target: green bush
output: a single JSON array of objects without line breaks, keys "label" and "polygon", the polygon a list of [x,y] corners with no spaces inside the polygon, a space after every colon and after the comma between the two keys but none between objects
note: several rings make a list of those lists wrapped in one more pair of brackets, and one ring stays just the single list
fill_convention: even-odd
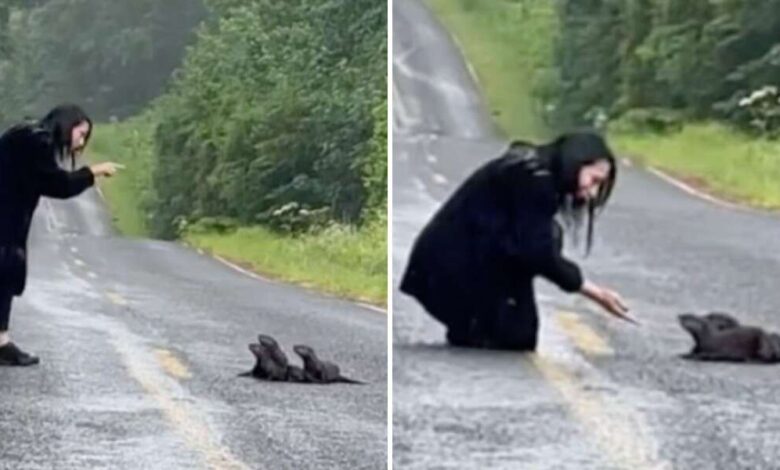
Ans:
[{"label": "green bush", "polygon": [[682,128],[684,124],[684,114],[678,111],[659,108],[639,108],[629,110],[618,119],[609,125],[610,130],[622,132],[650,132],[658,134],[665,134],[679,132]]},{"label": "green bush", "polygon": [[372,204],[380,205],[381,166],[388,156],[375,143],[383,138],[380,105],[386,102],[386,4],[372,0],[292,0],[288,1],[256,0],[243,2],[212,2],[219,19],[201,31],[165,101],[155,138],[157,159],[154,175],[155,200],[151,225],[154,235],[165,237],[176,236],[175,221],[183,217],[191,221],[208,216],[229,216],[244,224],[273,222],[275,228],[298,227],[301,213],[283,209],[291,204],[308,211],[327,212],[332,220],[356,224]]},{"label": "green bush", "polygon": [[[696,119],[725,118],[748,127],[753,117],[739,109],[738,101],[760,87],[780,82],[780,0],[740,0],[718,1],[694,0],[601,0],[595,1],[563,0],[556,3],[559,20],[554,58],[556,77],[540,85],[541,91],[554,112],[547,118],[556,129],[588,123],[587,114],[590,109],[601,108],[609,115],[620,115],[631,109],[675,109]],[[640,111],[640,116],[629,116],[629,120],[663,128],[678,126],[673,122],[668,122],[663,113],[652,112],[653,116],[641,116],[646,111]],[[523,39],[524,31],[517,27],[517,40]]]},{"label": "green bush", "polygon": [[11,0],[0,5],[0,118],[0,124],[6,125],[29,116],[40,116],[61,101],[74,102],[83,106],[96,119],[107,122],[112,115],[123,119],[140,112],[152,100],[164,92],[170,75],[181,63],[186,45],[194,39],[194,29],[207,15],[201,0],[63,0],[33,1]]},{"label": "green bush", "polygon": [[179,232],[182,233],[200,234],[209,233],[223,235],[235,232],[239,227],[238,223],[233,219],[226,217],[204,217],[189,225],[185,219],[180,219],[180,223],[178,224]]}]

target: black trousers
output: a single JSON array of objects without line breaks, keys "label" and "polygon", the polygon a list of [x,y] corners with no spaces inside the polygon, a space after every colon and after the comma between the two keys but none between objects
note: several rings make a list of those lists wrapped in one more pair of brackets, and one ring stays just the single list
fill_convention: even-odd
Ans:
[{"label": "black trousers", "polygon": [[538,336],[539,324],[538,313],[532,281],[531,278],[513,290],[511,295],[498,294],[488,299],[476,299],[471,305],[465,306],[461,314],[451,316],[452,321],[444,323],[448,327],[447,338],[449,343],[456,346],[519,351],[532,351],[536,349]]},{"label": "black trousers", "polygon": [[0,292],[0,331],[8,331],[10,319],[11,307],[13,296],[4,292]]}]

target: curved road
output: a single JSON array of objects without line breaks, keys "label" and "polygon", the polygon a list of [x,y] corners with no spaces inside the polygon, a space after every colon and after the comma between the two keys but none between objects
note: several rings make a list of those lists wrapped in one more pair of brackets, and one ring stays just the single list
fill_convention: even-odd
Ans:
[{"label": "curved road", "polygon": [[691,340],[675,322],[678,312],[717,309],[737,312],[740,320],[780,332],[780,217],[726,208],[694,197],[647,172],[622,165],[613,202],[597,224],[597,242],[590,259],[580,260],[588,276],[620,291],[628,299],[641,327],[610,319],[575,296],[567,296],[543,281],[538,282],[542,322],[539,352],[527,355],[445,348],[442,328],[427,316],[413,300],[396,291],[413,239],[436,208],[472,169],[501,152],[504,143],[497,137],[473,79],[448,34],[418,0],[394,0],[394,96],[393,215],[394,321],[394,468],[589,469],[780,469],[780,368],[767,366],[691,363],[676,357],[691,347]]},{"label": "curved road", "polygon": [[[26,294],[15,306],[11,331],[18,343],[42,356],[39,367],[20,369],[0,367],[0,468],[13,470],[106,468],[117,469],[282,469],[385,468],[387,456],[386,315],[292,286],[250,278],[208,257],[173,243],[114,237],[100,199],[91,191],[71,201],[44,200],[36,215],[31,240],[31,277]],[[246,346],[262,331],[276,336],[289,353],[293,344],[303,341],[341,364],[346,374],[371,382],[366,386],[317,386],[260,382],[235,376],[252,367],[254,360]]]}]

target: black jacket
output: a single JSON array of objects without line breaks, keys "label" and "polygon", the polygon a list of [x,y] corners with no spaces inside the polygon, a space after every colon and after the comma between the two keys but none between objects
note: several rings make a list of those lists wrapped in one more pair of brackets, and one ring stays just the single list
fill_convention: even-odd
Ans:
[{"label": "black jacket", "polygon": [[53,145],[51,135],[46,131],[30,125],[23,125],[9,129],[0,138],[0,290],[19,296],[25,289],[27,266],[26,246],[33,214],[41,196],[45,196],[62,199],[76,196],[94,184],[94,177],[90,169],[85,167],[72,172],[61,169],[56,162],[56,150]]},{"label": "black jacket", "polygon": [[558,179],[530,145],[520,149],[515,146],[502,157],[492,160],[473,173],[438,211],[416,240],[400,287],[402,291],[418,299],[433,316],[446,323],[451,316],[468,309],[478,313],[493,308],[497,300],[529,292],[526,285],[537,275],[544,276],[568,292],[579,290],[584,282],[579,267],[562,256],[562,231],[554,218],[559,206]]}]

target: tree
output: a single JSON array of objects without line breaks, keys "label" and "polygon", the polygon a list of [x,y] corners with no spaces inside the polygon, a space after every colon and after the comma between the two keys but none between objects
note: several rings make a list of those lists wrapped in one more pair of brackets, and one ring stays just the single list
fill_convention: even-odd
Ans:
[{"label": "tree", "polygon": [[[359,222],[371,196],[376,173],[366,173],[379,157],[371,148],[376,129],[375,108],[386,99],[386,6],[373,0],[291,0],[286,2],[255,0],[244,2],[216,1],[210,3],[219,18],[201,31],[167,97],[157,134],[158,159],[155,175],[155,200],[152,225],[159,236],[176,236],[177,221],[222,216],[234,217],[243,223],[263,223],[277,227],[292,225],[279,218],[328,213],[329,217],[344,222]],[[202,183],[181,195],[194,179]],[[288,209],[292,204],[299,209],[293,215]]]},{"label": "tree", "polygon": [[[36,2],[15,1],[16,15],[7,29],[3,52],[14,67],[7,67],[2,76],[3,88],[0,92],[0,108],[13,109],[20,115],[39,115],[58,102],[66,101],[82,103],[98,120],[111,116],[126,117],[138,111],[152,99],[162,93],[169,76],[180,63],[185,47],[194,36],[193,29],[204,18],[205,10],[200,0],[140,0],[131,2],[116,0],[49,0]],[[0,11],[0,24],[8,24],[8,7],[7,2]]]}]

